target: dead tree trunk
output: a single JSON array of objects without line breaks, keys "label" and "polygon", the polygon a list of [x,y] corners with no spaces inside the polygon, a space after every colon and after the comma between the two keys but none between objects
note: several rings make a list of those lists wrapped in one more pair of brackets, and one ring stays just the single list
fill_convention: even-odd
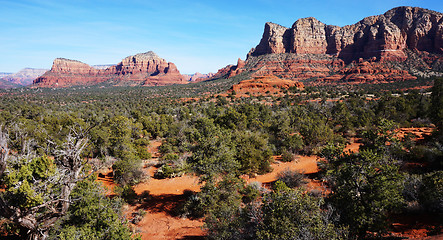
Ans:
[{"label": "dead tree trunk", "polygon": [[[61,149],[55,151],[55,161],[58,171],[61,175],[60,180],[62,187],[61,191],[56,199],[52,199],[39,205],[23,209],[22,207],[14,206],[4,195],[0,193],[0,215],[25,230],[25,237],[30,240],[46,240],[49,229],[55,224],[55,222],[67,213],[70,203],[70,195],[77,183],[82,180],[82,172],[85,162],[81,157],[81,153],[86,147],[88,140],[82,136],[75,136],[69,135],[66,140]],[[4,174],[8,164],[8,159],[10,152],[8,145],[8,135],[0,129],[0,178]]]}]

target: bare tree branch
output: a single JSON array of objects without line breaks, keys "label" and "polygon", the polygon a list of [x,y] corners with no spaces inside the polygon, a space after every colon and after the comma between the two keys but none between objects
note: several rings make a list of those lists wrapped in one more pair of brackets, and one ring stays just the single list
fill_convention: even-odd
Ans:
[{"label": "bare tree branch", "polygon": [[[42,191],[42,186],[47,183],[56,184],[61,187],[61,192],[48,193],[44,191],[47,196],[50,200],[36,206],[28,208],[19,208],[10,203],[4,195],[0,195],[0,215],[8,219],[23,228],[28,230],[28,239],[45,239],[48,229],[53,226],[58,219],[65,215],[69,207],[72,202],[70,196],[78,181],[84,180],[82,173],[83,168],[87,161],[83,160],[81,155],[88,145],[88,139],[84,137],[85,133],[81,130],[79,131],[72,131],[73,134],[68,135],[64,144],[58,149],[54,151],[55,160],[58,170],[57,176],[47,178],[43,180],[39,179],[34,179],[32,188],[37,192]],[[10,152],[8,145],[9,138],[7,134],[3,132],[0,125],[0,178],[4,173],[7,165],[12,163],[13,158],[8,160]],[[21,159],[27,159],[29,160],[33,158],[32,146],[33,140],[22,140],[23,150],[19,157]]]},{"label": "bare tree branch", "polygon": [[0,126],[0,177],[1,177],[6,169],[7,161],[9,156],[9,152],[10,150],[8,147],[8,135],[2,131],[2,126]]}]

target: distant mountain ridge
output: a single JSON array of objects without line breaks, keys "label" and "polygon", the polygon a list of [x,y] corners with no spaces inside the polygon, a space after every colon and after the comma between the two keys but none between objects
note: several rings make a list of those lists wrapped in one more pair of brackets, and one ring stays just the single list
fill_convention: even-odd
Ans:
[{"label": "distant mountain ridge", "polygon": [[236,66],[229,66],[220,70],[216,77],[223,75],[232,77],[246,71],[257,76],[270,74],[297,80],[317,80],[317,82],[335,82],[339,81],[352,82],[374,82],[407,80],[417,78],[411,74],[422,76],[443,75],[443,13],[415,7],[399,7],[390,10],[381,15],[368,17],[355,24],[342,27],[327,25],[312,17],[299,19],[289,28],[270,22],[266,23],[262,38],[258,45],[249,52],[246,61]]},{"label": "distant mountain ridge", "polygon": [[[0,83],[0,88],[13,88],[23,86],[27,86],[33,83],[33,79],[34,80],[45,73],[48,69],[25,68],[16,73],[5,74],[2,76],[1,72],[0,75],[0,79],[3,80],[1,85]],[[6,82],[10,83],[12,84],[6,84],[8,83]]]},{"label": "distant mountain ridge", "polygon": [[0,78],[0,89],[4,89],[17,88],[21,86],[16,84],[15,84],[8,81]]},{"label": "distant mountain ridge", "polygon": [[111,65],[106,68],[102,67],[94,67],[78,61],[61,58],[55,59],[51,70],[35,80],[32,87],[68,87],[75,86],[94,85],[102,83],[107,83],[116,86],[148,86],[167,85],[185,83],[185,81],[173,62],[168,62],[151,51],[150,52],[142,53],[126,57],[119,63],[115,65]]},{"label": "distant mountain ridge", "polygon": [[13,73],[0,72],[0,78],[6,77],[7,76],[13,74]]},{"label": "distant mountain ridge", "polygon": [[102,69],[100,70],[106,69],[110,67],[115,66],[115,64],[104,64],[100,65],[92,65],[93,68],[98,69]]},{"label": "distant mountain ridge", "polygon": [[192,82],[198,82],[207,80],[211,78],[216,74],[212,73],[208,73],[204,74],[197,72],[193,74],[183,74],[184,77],[187,81]]}]

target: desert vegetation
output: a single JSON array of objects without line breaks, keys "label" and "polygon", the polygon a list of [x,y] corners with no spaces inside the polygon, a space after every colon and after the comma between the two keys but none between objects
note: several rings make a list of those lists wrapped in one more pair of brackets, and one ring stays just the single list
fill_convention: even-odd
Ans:
[{"label": "desert vegetation", "polygon": [[[199,177],[202,186],[199,192],[187,192],[184,201],[174,210],[179,216],[203,220],[208,239],[360,239],[391,236],[391,223],[395,216],[405,214],[415,216],[426,214],[441,216],[443,189],[442,175],[443,143],[442,131],[443,79],[432,79],[433,87],[425,90],[381,91],[361,85],[353,89],[320,87],[308,87],[304,90],[290,89],[279,95],[268,94],[245,96],[225,93],[237,78],[226,80],[222,79],[183,86],[137,88],[23,89],[3,91],[0,101],[0,195],[1,235],[14,239],[124,239],[141,238],[131,230],[121,207],[138,201],[150,201],[148,194],[142,198],[135,193],[133,186],[148,179],[142,167],[152,158],[148,148],[152,140],[161,141],[158,169],[154,177],[161,179],[193,174]],[[257,182],[249,184],[243,179],[272,172],[273,156],[281,156],[282,161],[297,161],[298,154],[319,156],[320,172],[313,177],[300,172],[285,171],[279,175],[279,180],[266,187]],[[117,196],[110,198],[96,179],[97,171],[111,166],[113,180],[118,186],[115,192]],[[417,140],[413,135],[398,136],[397,131],[400,127],[428,127],[434,129],[433,133]],[[314,178],[325,183],[329,193],[316,193],[304,187],[307,178]],[[361,146],[358,152],[344,152],[345,145],[354,138],[361,139]],[[430,226],[430,234],[441,233],[441,225]],[[140,218],[149,213],[140,212]]]}]

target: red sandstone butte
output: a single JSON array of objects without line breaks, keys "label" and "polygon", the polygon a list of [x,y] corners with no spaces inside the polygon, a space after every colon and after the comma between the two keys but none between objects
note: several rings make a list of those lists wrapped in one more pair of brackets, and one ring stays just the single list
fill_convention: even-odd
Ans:
[{"label": "red sandstone butte", "polygon": [[178,70],[174,63],[169,62],[157,56],[153,51],[148,52],[127,57],[116,65],[103,69],[97,69],[78,61],[61,58],[55,59],[51,70],[35,80],[32,87],[60,87],[83,86],[94,85],[106,82],[115,86],[152,86],[178,84],[186,83],[183,77]]},{"label": "red sandstone butte", "polygon": [[245,72],[257,76],[270,74],[295,80],[316,80],[320,83],[343,82],[364,83],[374,83],[388,81],[398,81],[416,79],[411,73],[422,76],[432,76],[443,75],[443,13],[415,7],[399,7],[390,10],[381,15],[368,17],[355,24],[342,27],[327,25],[312,17],[299,19],[289,28],[270,22],[265,24],[264,32],[260,43],[248,53],[246,61],[220,69],[216,76],[232,77]]}]

